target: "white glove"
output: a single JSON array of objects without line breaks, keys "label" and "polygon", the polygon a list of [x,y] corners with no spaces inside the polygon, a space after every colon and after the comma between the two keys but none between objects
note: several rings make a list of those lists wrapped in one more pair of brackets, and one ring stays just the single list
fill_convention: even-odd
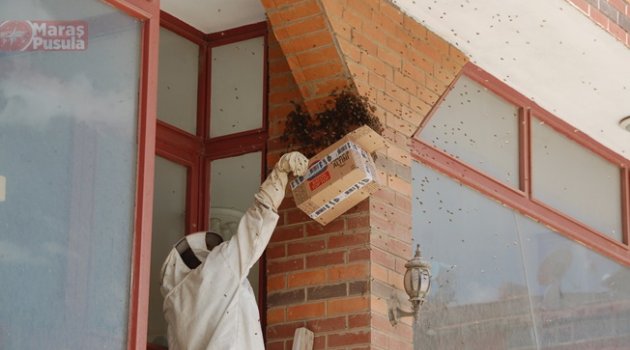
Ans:
[{"label": "white glove", "polygon": [[255,196],[260,202],[271,207],[276,212],[285,196],[285,191],[288,180],[288,173],[292,172],[294,176],[301,176],[305,174],[308,168],[308,160],[305,156],[298,152],[291,152],[283,155],[274,167],[274,168],[260,187],[259,191]]},{"label": "white glove", "polygon": [[286,173],[293,172],[293,176],[301,176],[305,174],[308,168],[308,164],[309,160],[305,156],[299,152],[291,152],[283,155],[275,166],[279,170]]}]

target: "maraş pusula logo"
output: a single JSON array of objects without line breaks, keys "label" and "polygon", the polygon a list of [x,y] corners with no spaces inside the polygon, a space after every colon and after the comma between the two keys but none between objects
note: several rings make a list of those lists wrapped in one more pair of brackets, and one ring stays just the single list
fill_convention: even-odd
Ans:
[{"label": "mara\u015f pusula logo", "polygon": [[88,27],[87,22],[83,21],[43,21],[9,20],[0,23],[0,51],[79,51],[87,49]]},{"label": "mara\u015f pusula logo", "polygon": [[29,21],[10,20],[0,23],[0,51],[25,51],[30,45],[32,40],[33,34],[31,23]]}]

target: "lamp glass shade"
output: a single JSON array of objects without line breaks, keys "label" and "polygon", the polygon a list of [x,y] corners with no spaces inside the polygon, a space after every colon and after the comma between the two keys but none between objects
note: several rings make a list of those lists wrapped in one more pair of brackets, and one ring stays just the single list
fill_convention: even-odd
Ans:
[{"label": "lamp glass shade", "polygon": [[416,266],[408,268],[404,276],[404,287],[406,292],[409,296],[411,301],[415,300],[420,301],[424,299],[429,290],[430,286],[430,274],[426,266],[419,267],[421,266]]},{"label": "lamp glass shade", "polygon": [[414,257],[405,264],[406,270],[403,281],[405,290],[409,297],[411,302],[420,302],[424,301],[424,298],[428,292],[430,287],[430,265],[422,261],[420,249],[418,244]]}]

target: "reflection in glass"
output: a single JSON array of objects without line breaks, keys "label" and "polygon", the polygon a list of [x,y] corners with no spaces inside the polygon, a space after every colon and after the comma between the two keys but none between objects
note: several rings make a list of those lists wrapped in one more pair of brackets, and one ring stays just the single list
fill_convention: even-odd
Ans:
[{"label": "reflection in glass", "polygon": [[187,168],[160,157],[156,157],[155,170],[153,217],[153,232],[152,241],[149,310],[148,341],[154,344],[166,346],[166,337],[167,325],[163,315],[162,305],[163,301],[160,290],[161,277],[161,269],[162,265],[173,246],[185,233],[187,178]]},{"label": "reflection in glass", "polygon": [[517,223],[523,237],[525,268],[528,272],[528,284],[534,310],[534,316],[541,349],[555,348],[560,344],[588,344],[588,349],[627,349],[630,338],[630,270],[598,254],[579,244],[552,232],[548,228],[520,216]]},{"label": "reflection in glass", "polygon": [[211,81],[211,110],[210,137],[216,137],[261,128],[263,117],[263,96],[264,50],[264,36],[212,48]]},{"label": "reflection in glass", "polygon": [[0,52],[0,176],[6,177],[6,196],[0,207],[0,348],[10,350],[37,349],[127,349],[127,339],[131,261],[137,169],[137,118],[141,23],[103,2],[74,0],[40,1],[0,2],[2,17],[41,20],[82,20],[88,23],[88,45],[85,51]]},{"label": "reflection in glass", "polygon": [[439,149],[477,169],[517,189],[519,182],[518,161],[519,157],[518,142],[518,108],[502,99],[476,82],[465,76],[461,76],[419,135],[419,139]]},{"label": "reflection in glass", "polygon": [[424,257],[429,259],[432,266],[432,289],[420,313],[420,318],[414,329],[415,349],[553,349],[578,343],[587,348],[625,349],[630,335],[630,270],[594,252],[470,189],[416,162],[412,169],[414,178],[413,223],[414,240],[421,245]]},{"label": "reflection in glass", "polygon": [[424,255],[432,266],[432,289],[421,311],[421,322],[415,333],[416,344],[431,344],[423,349],[509,349],[508,342],[516,346],[535,346],[533,319],[524,317],[510,324],[508,315],[531,315],[520,243],[513,215],[500,205],[414,162],[412,170],[414,179],[413,222],[414,240],[420,244]]},{"label": "reflection in glass", "polygon": [[166,29],[161,27],[160,32],[159,59],[158,90],[158,119],[177,127],[191,134],[196,134],[197,107],[198,70],[199,62],[199,49],[198,45]]},{"label": "reflection in glass", "polygon": [[618,167],[555,131],[536,118],[532,118],[532,192],[534,197],[555,208],[583,222],[604,234],[618,241],[622,240],[621,217],[621,187],[620,171]]},{"label": "reflection in glass", "polygon": [[[210,229],[221,234],[226,241],[235,233],[240,219],[253,202],[254,196],[260,185],[261,176],[262,152],[255,152],[238,156],[215,160],[211,162],[210,195]],[[258,292],[258,262],[251,270],[248,278],[254,290]]]}]

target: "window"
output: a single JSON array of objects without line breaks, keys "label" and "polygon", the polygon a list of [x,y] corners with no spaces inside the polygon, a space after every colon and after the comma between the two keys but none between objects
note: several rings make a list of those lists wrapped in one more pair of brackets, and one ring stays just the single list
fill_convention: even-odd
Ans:
[{"label": "window", "polygon": [[586,348],[622,348],[626,346],[630,317],[630,268],[630,254],[628,244],[630,212],[630,161],[606,149],[470,63],[422,125],[413,142],[415,161],[412,165],[413,184],[413,239],[422,245],[422,249],[432,266],[432,289],[414,327],[415,348],[518,349],[524,348],[541,349],[570,347],[579,344]]},{"label": "window", "polygon": [[[0,273],[2,280],[0,291],[0,349],[51,349],[91,348],[126,349],[133,340],[135,297],[129,293],[138,281],[132,271],[135,242],[144,234],[135,201],[135,194],[143,195],[146,145],[141,128],[151,118],[137,108],[151,98],[141,88],[147,72],[140,60],[149,44],[143,41],[143,33],[150,25],[124,11],[130,7],[127,1],[117,1],[116,6],[100,1],[61,0],[53,2],[0,3],[0,11],[4,19],[24,19],[41,21],[57,29],[62,25],[69,30],[74,26],[86,29],[87,49],[78,51],[16,51],[0,53],[0,175],[6,180],[6,194],[0,204]],[[58,22],[70,20],[75,23],[70,25]],[[19,21],[23,29],[27,22]]]},{"label": "window", "polygon": [[532,150],[531,154],[532,180],[532,197],[573,217],[578,218],[586,224],[618,242],[622,241],[621,185],[621,173],[618,166],[608,161],[556,131],[539,118],[532,118],[531,122]]},{"label": "window", "polygon": [[[263,162],[262,151],[214,160],[210,161],[210,169],[211,173],[209,183],[211,204],[208,215],[210,219],[210,229],[221,234],[226,240],[234,235],[240,219],[252,203],[253,195],[259,187],[262,174],[262,166]],[[259,264],[257,263],[251,269],[248,278],[254,290],[259,290]],[[257,295],[258,301],[261,295]]]},{"label": "window", "polygon": [[431,264],[432,280],[430,294],[420,310],[418,323],[414,327],[415,349],[463,349],[474,350],[497,349],[552,349],[578,347],[586,349],[621,349],[627,347],[630,322],[630,268],[602,255],[495,201],[415,161],[412,165],[413,185],[413,239],[422,246],[423,255]]},{"label": "window", "polygon": [[[161,265],[175,242],[185,234],[213,229],[228,238],[234,233],[241,216],[249,206],[264,174],[266,143],[266,22],[225,31],[218,34],[204,34],[166,13],[162,13],[158,99],[158,123],[157,130],[152,265],[148,335],[150,348],[166,347],[166,326],[162,313],[162,299],[159,289]],[[259,297],[262,290],[258,282],[261,272],[255,266],[249,277],[253,287],[258,287]]]},{"label": "window", "polygon": [[503,99],[467,76],[461,76],[420,133],[420,139],[473,167],[512,187],[518,188],[519,182],[518,171],[519,149],[518,151],[519,107]]},{"label": "window", "polygon": [[163,299],[160,292],[161,270],[162,263],[171,250],[172,242],[176,242],[186,230],[186,208],[188,168],[185,166],[158,156],[155,163],[154,198],[153,218],[154,238],[152,242],[149,307],[149,314],[150,326],[146,337],[153,343],[166,345],[166,336],[167,327],[162,310]]},{"label": "window", "polygon": [[630,161],[612,152],[549,113],[487,73],[469,63],[459,78],[434,108],[415,137],[414,152],[418,160],[553,228],[562,234],[618,261],[626,264],[630,263],[630,252],[628,244],[630,208],[628,188]]},{"label": "window", "polygon": [[212,47],[211,52],[211,121],[209,131],[211,137],[218,137],[251,130],[262,128],[263,99],[264,59],[264,37],[258,37],[236,42]]},{"label": "window", "polygon": [[157,119],[195,136],[196,130],[198,100],[197,99],[200,48],[198,44],[162,27],[160,31],[160,38],[158,88]]}]

